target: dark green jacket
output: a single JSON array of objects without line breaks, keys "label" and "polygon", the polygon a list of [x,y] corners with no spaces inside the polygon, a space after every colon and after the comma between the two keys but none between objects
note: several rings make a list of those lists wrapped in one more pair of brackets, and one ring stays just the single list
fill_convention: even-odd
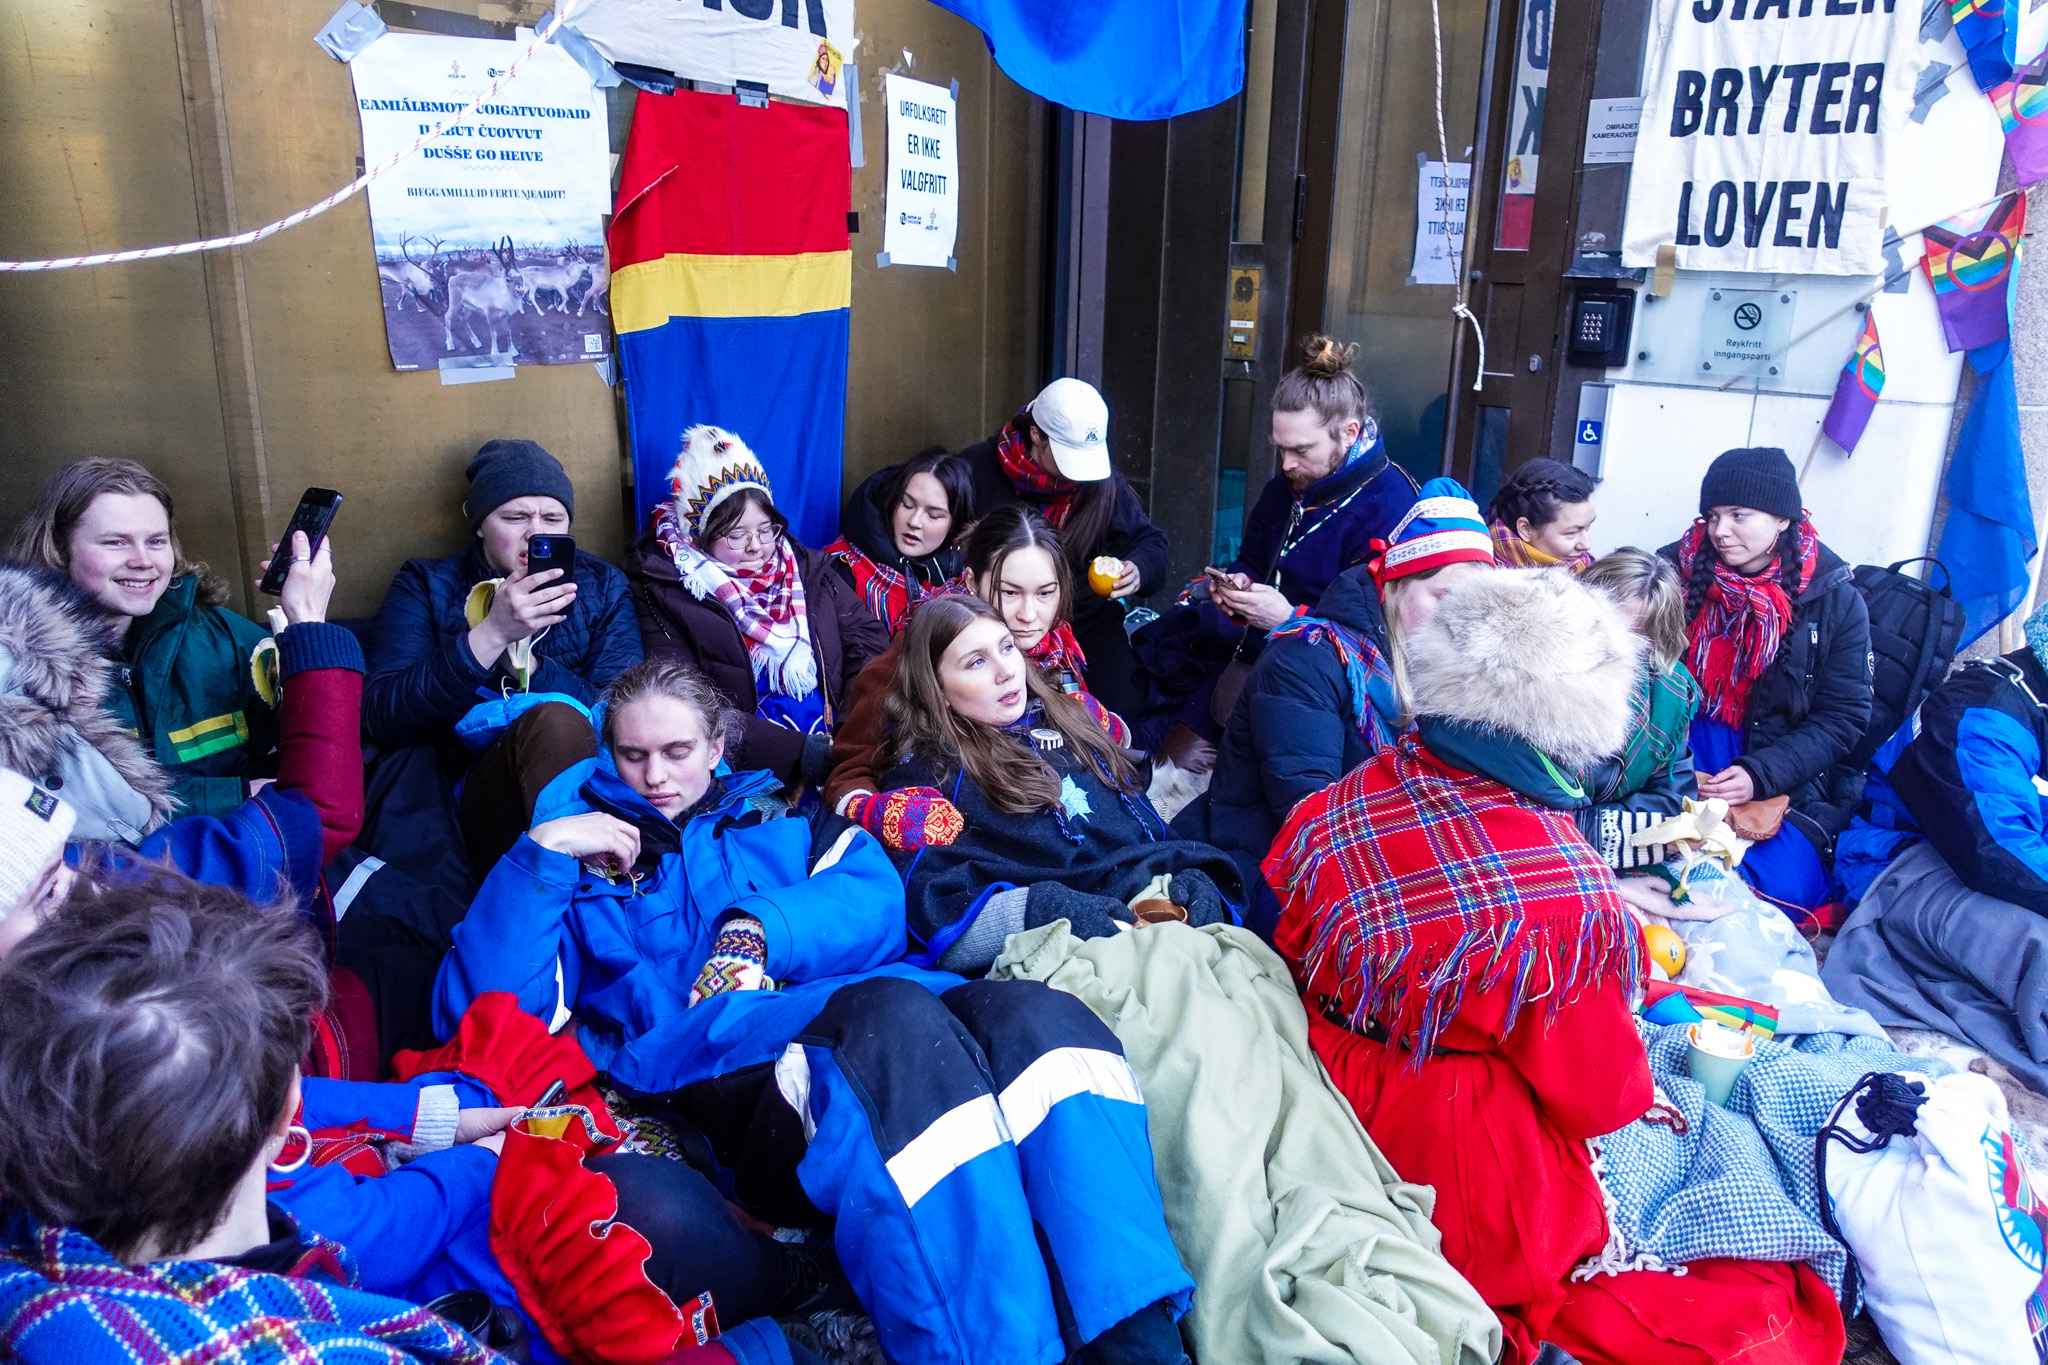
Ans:
[{"label": "dark green jacket", "polygon": [[274,776],[277,723],[274,711],[255,690],[250,657],[267,632],[230,609],[196,606],[197,577],[188,574],[174,579],[151,614],[132,623],[106,705],[172,775],[183,815],[223,815],[246,800],[249,779]]}]

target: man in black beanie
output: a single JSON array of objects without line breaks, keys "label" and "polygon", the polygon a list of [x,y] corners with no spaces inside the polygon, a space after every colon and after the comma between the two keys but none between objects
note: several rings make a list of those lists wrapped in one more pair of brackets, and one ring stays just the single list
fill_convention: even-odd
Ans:
[{"label": "man in black beanie", "polygon": [[[576,491],[562,464],[536,441],[498,438],[482,445],[468,464],[465,515],[477,543],[452,557],[408,560],[396,577],[377,616],[363,699],[364,724],[371,739],[385,751],[432,750],[440,776],[450,783],[465,775],[458,820],[474,878],[481,878],[527,826],[540,790],[566,767],[595,754],[595,734],[583,712],[555,701],[519,706],[518,695],[558,694],[592,706],[604,686],[643,656],[624,574],[579,548],[567,579],[557,569],[526,575],[529,536],[570,532]],[[434,805],[410,778],[395,810],[377,810],[380,785],[373,770],[364,847],[390,859],[376,844],[378,835],[410,862],[458,854],[445,820],[426,819],[421,808]],[[474,589],[493,582],[488,611],[469,609]],[[522,688],[517,644],[531,642],[531,665]],[[454,727],[476,710],[465,746]],[[435,880],[454,889],[458,883],[438,874]]]}]

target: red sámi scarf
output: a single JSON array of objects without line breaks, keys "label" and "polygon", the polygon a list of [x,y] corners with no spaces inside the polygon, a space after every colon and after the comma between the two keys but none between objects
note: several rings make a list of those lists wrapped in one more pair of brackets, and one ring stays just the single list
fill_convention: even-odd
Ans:
[{"label": "red s\u00e1mi scarf", "polygon": [[1024,435],[1027,413],[1021,412],[1008,422],[996,438],[997,453],[1004,472],[1022,498],[1036,501],[1040,512],[1054,528],[1063,529],[1079,485],[1042,467],[1032,455]]},{"label": "red s\u00e1mi scarf", "polygon": [[[1781,556],[1775,556],[1757,575],[1740,575],[1714,557],[1711,582],[1698,612],[1689,624],[1687,664],[1703,689],[1707,712],[1732,727],[1744,725],[1751,687],[1773,659],[1792,620],[1793,602],[1783,585]],[[1805,592],[1815,572],[1819,542],[1809,519],[1802,518],[1799,529],[1799,592]],[[1703,517],[1682,534],[1678,548],[1679,563],[1689,576],[1707,536]]]}]

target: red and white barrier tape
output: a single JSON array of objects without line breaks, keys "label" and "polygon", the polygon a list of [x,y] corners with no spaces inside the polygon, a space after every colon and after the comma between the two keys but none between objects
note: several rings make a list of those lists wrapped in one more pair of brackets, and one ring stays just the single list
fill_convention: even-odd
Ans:
[{"label": "red and white barrier tape", "polygon": [[260,228],[229,237],[82,256],[31,261],[0,261],[0,273],[60,270],[182,255],[247,245],[283,231],[318,216],[360,192],[373,181],[415,154],[449,127],[458,125],[493,97],[553,35],[580,0],[563,0],[546,32],[537,32],[534,40],[485,91],[460,112],[444,118],[410,144],[321,201]]}]

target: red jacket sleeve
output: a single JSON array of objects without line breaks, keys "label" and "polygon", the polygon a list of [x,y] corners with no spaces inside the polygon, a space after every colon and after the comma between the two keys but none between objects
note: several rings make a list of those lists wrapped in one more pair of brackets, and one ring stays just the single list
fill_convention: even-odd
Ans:
[{"label": "red jacket sleeve", "polygon": [[1613,1132],[1641,1117],[1653,1103],[1653,1085],[1647,1057],[1620,982],[1602,981],[1562,1007],[1546,1026],[1543,1002],[1531,1004],[1501,1040],[1502,1052],[1530,1085],[1546,1113],[1572,1138],[1589,1138]]},{"label": "red jacket sleeve", "polygon": [[280,731],[277,786],[302,793],[317,809],[323,830],[322,864],[358,837],[364,818],[363,763],[360,738],[363,662],[360,646],[348,629],[325,622],[306,622],[290,627],[279,639],[281,673],[284,680],[279,719]]}]

